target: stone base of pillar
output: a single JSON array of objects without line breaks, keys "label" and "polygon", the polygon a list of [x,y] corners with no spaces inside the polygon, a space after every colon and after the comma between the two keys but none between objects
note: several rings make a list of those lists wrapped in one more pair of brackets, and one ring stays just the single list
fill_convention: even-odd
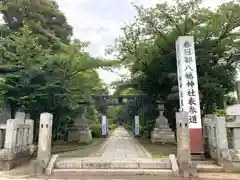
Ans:
[{"label": "stone base of pillar", "polygon": [[69,132],[68,133],[68,142],[75,142],[83,144],[88,144],[92,142],[92,133],[88,126],[86,125],[81,125],[83,126],[74,127],[70,128]]},{"label": "stone base of pillar", "polygon": [[4,149],[0,150],[0,170],[10,170],[19,165],[23,163],[28,161],[32,156],[31,156],[29,147],[25,146],[27,147],[22,148],[18,148],[13,150],[14,149]]},{"label": "stone base of pillar", "polygon": [[151,134],[151,142],[155,144],[176,144],[175,136],[173,131],[170,130],[172,129],[162,129],[154,128],[154,129]]}]

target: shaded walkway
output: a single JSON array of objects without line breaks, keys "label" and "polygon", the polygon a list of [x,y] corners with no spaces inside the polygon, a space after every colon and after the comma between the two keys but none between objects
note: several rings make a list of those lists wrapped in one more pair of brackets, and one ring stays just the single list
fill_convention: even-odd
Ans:
[{"label": "shaded walkway", "polygon": [[90,156],[93,157],[97,157],[107,159],[135,159],[143,157],[147,157],[144,151],[140,146],[140,144],[137,144],[134,140],[132,136],[127,130],[122,127],[119,127],[115,129],[112,134],[107,140],[101,149],[92,155]]}]

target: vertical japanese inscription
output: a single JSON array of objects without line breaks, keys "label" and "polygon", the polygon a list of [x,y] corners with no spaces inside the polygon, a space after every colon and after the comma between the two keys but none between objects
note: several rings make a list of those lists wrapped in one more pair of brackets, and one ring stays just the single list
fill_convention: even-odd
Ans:
[{"label": "vertical japanese inscription", "polygon": [[177,42],[176,44],[176,48],[177,68],[178,80],[179,96],[180,105],[180,109],[182,109],[184,105],[183,100],[183,94],[182,83],[182,79],[181,75],[182,73],[180,59],[180,46]]},{"label": "vertical japanese inscription", "polygon": [[179,95],[179,99],[180,109],[185,111],[188,112],[189,124],[189,128],[201,128],[201,116],[200,109],[198,83],[197,76],[196,63],[195,56],[194,41],[192,36],[180,36],[177,41],[176,44],[176,51],[177,65],[178,81]]},{"label": "vertical japanese inscription", "polygon": [[196,100],[196,93],[194,89],[195,89],[194,74],[194,67],[192,67],[196,64],[193,64],[193,59],[192,54],[195,53],[191,51],[193,51],[191,42],[190,42],[186,40],[183,45],[184,53],[184,58],[185,70],[184,72],[186,80],[187,94],[189,108],[188,110],[189,114],[188,119],[189,119],[189,123],[197,123],[197,116],[198,110]]}]

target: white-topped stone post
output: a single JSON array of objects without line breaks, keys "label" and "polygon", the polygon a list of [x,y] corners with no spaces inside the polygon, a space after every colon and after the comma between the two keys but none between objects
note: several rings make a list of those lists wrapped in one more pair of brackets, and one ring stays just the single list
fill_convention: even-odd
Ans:
[{"label": "white-topped stone post", "polygon": [[231,129],[232,138],[233,148],[239,150],[240,148],[240,104],[234,104],[236,105],[228,106],[226,110],[227,111],[227,115],[234,116],[235,116],[235,121],[233,122],[229,122],[227,123],[227,127]]},{"label": "white-topped stone post", "polygon": [[218,117],[214,116],[213,118],[214,118],[216,125],[216,132],[217,150],[217,155],[216,153],[217,159],[217,164],[220,165],[222,160],[229,160],[231,159],[229,150],[228,145],[227,133],[226,126],[226,122],[225,117]]},{"label": "white-topped stone post", "polygon": [[50,159],[51,153],[51,147],[52,135],[52,131],[53,115],[50,113],[42,113],[40,116],[39,134],[38,147],[37,160],[42,161],[44,161],[44,168],[46,168]]},{"label": "white-topped stone post", "polygon": [[190,134],[189,130],[188,113],[183,111],[179,112],[176,112],[176,116],[177,136],[177,157],[180,170],[180,173],[185,177],[193,176],[195,177],[197,176],[197,172],[196,167],[192,164],[191,160],[190,143]]},{"label": "white-topped stone post", "polygon": [[25,112],[23,112],[17,111],[15,114],[15,119],[17,120],[18,124],[24,124],[25,120]]},{"label": "white-topped stone post", "polygon": [[10,119],[8,120],[7,121],[6,128],[5,141],[4,148],[7,149],[15,149],[16,145],[17,129],[17,125],[15,119]]},{"label": "white-topped stone post", "polygon": [[[24,145],[24,128],[18,128],[17,133],[17,146],[20,147]],[[15,114],[15,119],[17,124],[24,124],[25,122],[25,112],[23,112],[17,111]]]}]

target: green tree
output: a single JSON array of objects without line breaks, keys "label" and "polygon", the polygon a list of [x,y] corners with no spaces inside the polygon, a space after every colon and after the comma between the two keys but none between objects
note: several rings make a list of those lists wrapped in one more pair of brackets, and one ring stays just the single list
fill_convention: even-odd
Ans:
[{"label": "green tree", "polygon": [[198,78],[199,84],[202,114],[213,113],[217,107],[222,110],[224,95],[233,90],[235,85],[236,69],[239,64],[239,59],[240,49],[239,47],[240,5],[234,2],[224,3],[215,10],[200,7],[202,1],[194,0],[186,1],[176,1],[175,5],[170,5],[166,3],[161,3],[152,8],[146,8],[135,6],[138,15],[133,23],[125,26],[122,31],[123,33],[115,47],[119,53],[119,57],[125,64],[131,72],[133,78],[130,85],[135,88],[148,94],[149,103],[153,104],[152,109],[149,105],[147,112],[155,112],[156,108],[156,100],[163,100],[167,109],[167,114],[169,119],[174,122],[174,113],[179,107],[177,80],[177,75],[175,42],[179,36],[194,36],[196,53]]},{"label": "green tree", "polygon": [[1,40],[0,53],[1,51],[0,62],[0,67],[7,67],[8,73],[2,76],[3,81],[0,84],[0,94],[10,100],[12,109],[16,110],[20,109],[29,112],[34,119],[38,119],[40,113],[46,111],[54,114],[54,134],[58,133],[60,125],[62,133],[66,133],[64,127],[72,124],[74,118],[80,115],[84,107],[88,109],[87,118],[92,121],[96,121],[98,117],[92,95],[94,93],[103,92],[108,93],[105,85],[100,79],[96,70],[99,68],[108,67],[119,63],[116,61],[109,61],[91,56],[85,50],[88,44],[79,40],[70,40],[72,31],[70,26],[66,22],[66,18],[58,9],[57,4],[53,1],[42,0],[40,1],[33,1],[23,0],[21,1],[1,1],[1,12],[3,13],[6,24],[0,25]]},{"label": "green tree", "polygon": [[7,26],[10,30],[17,31],[26,24],[32,29],[33,29],[33,33],[39,37],[38,39],[42,45],[46,46],[53,46],[53,40],[49,34],[52,34],[61,39],[65,43],[69,43],[72,35],[72,28],[67,22],[66,18],[63,13],[59,9],[57,3],[53,0],[1,0],[1,13],[3,14],[3,18]]}]

